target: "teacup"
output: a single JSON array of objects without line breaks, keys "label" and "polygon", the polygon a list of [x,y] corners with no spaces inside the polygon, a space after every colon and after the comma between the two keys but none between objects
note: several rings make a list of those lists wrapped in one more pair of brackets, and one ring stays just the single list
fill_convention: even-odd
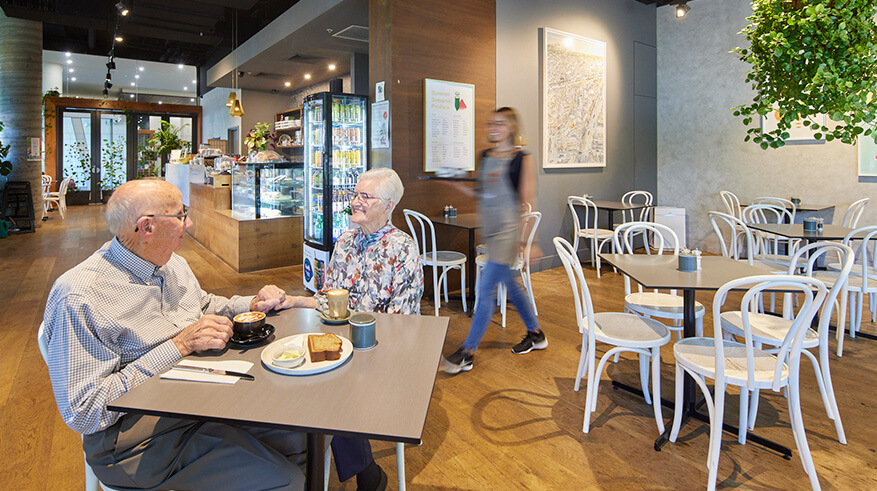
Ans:
[{"label": "teacup", "polygon": [[326,314],[333,319],[338,319],[346,316],[348,309],[348,300],[349,292],[344,289],[332,289],[327,292],[327,298],[328,304]]},{"label": "teacup", "polygon": [[238,339],[246,339],[252,337],[265,324],[266,314],[262,312],[247,312],[236,315],[233,319],[233,327],[234,337]]}]

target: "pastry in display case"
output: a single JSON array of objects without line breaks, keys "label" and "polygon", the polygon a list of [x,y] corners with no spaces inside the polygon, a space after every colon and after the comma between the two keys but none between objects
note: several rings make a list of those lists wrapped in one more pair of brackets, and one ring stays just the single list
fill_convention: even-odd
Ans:
[{"label": "pastry in display case", "polygon": [[304,202],[303,189],[303,164],[286,162],[275,152],[259,152],[253,162],[237,165],[233,171],[232,180],[232,216],[237,219],[257,219],[301,215]]}]

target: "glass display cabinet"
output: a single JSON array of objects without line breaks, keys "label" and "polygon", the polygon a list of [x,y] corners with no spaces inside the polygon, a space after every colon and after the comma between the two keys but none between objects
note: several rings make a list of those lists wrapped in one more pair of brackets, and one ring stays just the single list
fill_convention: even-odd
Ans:
[{"label": "glass display cabinet", "polygon": [[278,162],[276,163],[250,163],[237,165],[233,172],[231,196],[232,216],[237,219],[258,219],[301,215],[304,202],[303,189],[303,163]]}]

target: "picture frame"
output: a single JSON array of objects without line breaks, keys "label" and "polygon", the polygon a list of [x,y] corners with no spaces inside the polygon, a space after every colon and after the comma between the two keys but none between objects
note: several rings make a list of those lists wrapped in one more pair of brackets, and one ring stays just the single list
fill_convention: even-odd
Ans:
[{"label": "picture frame", "polygon": [[[820,114],[815,117],[815,120],[811,120],[814,124],[805,127],[803,119],[793,121],[792,126],[788,131],[790,136],[784,141],[788,144],[824,144],[826,139],[816,139],[813,133],[819,132],[812,129],[817,123],[820,127],[825,125],[825,114]],[[767,115],[761,117],[761,122],[762,134],[778,129],[778,122],[781,116],[777,107],[772,112]]]},{"label": "picture frame", "polygon": [[542,27],[542,168],[606,167],[606,42],[544,27]]}]

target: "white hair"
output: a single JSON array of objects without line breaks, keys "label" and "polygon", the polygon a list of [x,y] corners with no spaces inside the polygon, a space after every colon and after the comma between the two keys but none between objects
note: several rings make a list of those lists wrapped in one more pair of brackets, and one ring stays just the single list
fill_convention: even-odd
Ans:
[{"label": "white hair", "polygon": [[115,190],[107,204],[105,215],[108,228],[113,235],[117,236],[134,230],[140,217],[147,214],[162,213],[167,204],[167,199],[165,194],[158,192],[164,181],[144,180],[126,182]]},{"label": "white hair", "polygon": [[[375,180],[375,191],[378,197],[385,200],[393,200],[393,209],[398,204],[402,197],[404,192],[404,187],[400,178],[396,172],[389,168],[374,168],[360,175],[359,180],[371,179]],[[389,213],[392,213],[392,208]]]}]

